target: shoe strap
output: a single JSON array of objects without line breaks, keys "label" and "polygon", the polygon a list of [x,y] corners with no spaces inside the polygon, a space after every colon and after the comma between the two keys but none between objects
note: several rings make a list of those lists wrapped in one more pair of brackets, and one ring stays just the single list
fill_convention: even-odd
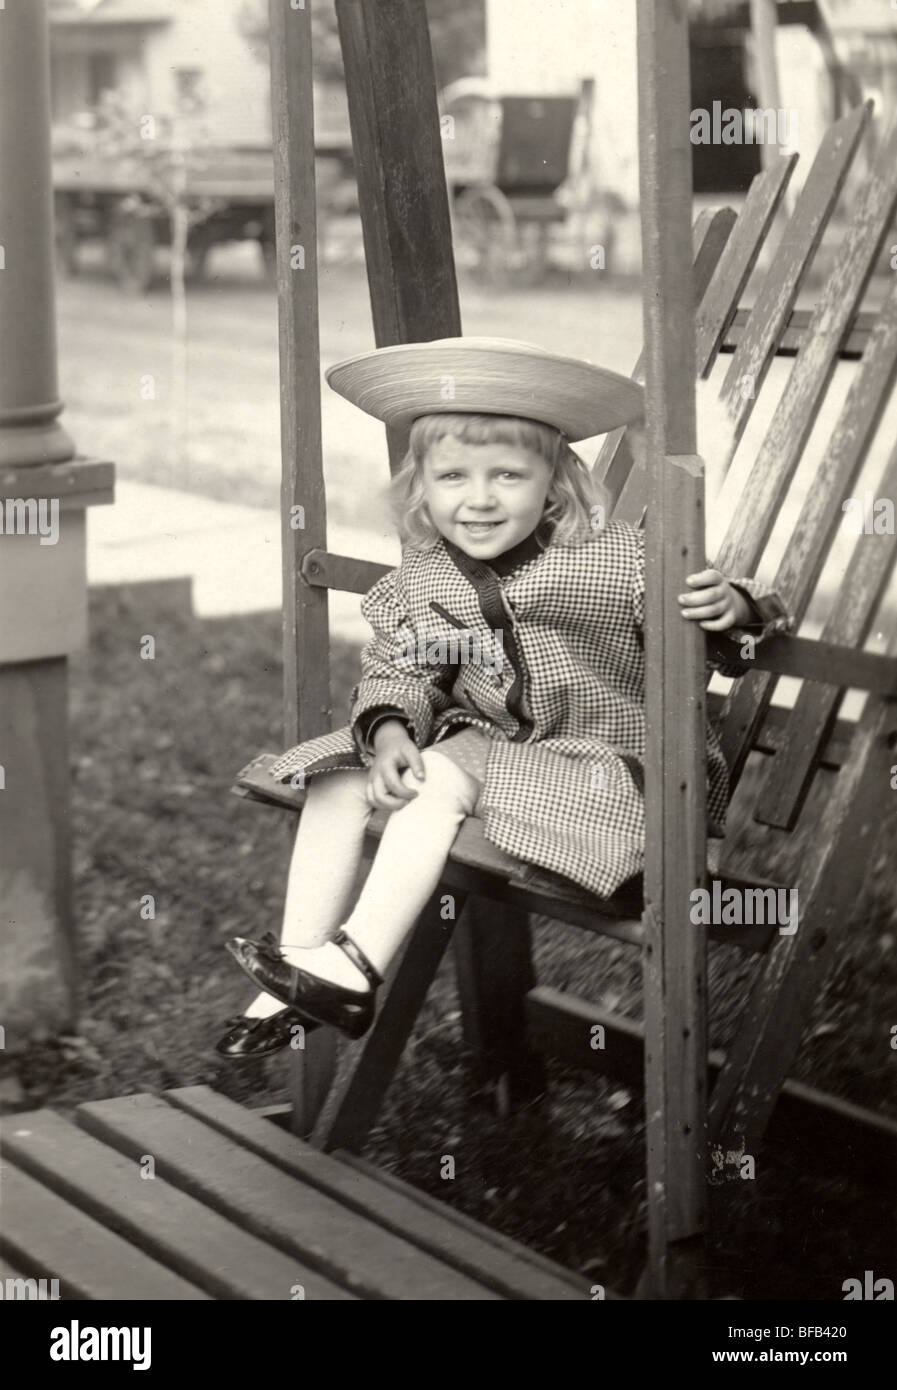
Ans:
[{"label": "shoe strap", "polygon": [[340,929],[332,939],[333,944],[337,945],[357,967],[365,977],[374,989],[383,983],[383,979],[367,957],[358,946],[344,931]]}]

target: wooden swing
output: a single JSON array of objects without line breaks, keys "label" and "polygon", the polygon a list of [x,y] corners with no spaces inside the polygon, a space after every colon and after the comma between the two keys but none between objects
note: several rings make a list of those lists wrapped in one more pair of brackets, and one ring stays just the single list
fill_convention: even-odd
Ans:
[{"label": "wooden swing", "polygon": [[[661,0],[639,0],[640,141],[647,342],[633,375],[647,382],[649,447],[647,468],[633,469],[625,430],[608,436],[595,467],[615,500],[614,516],[637,522],[647,506],[646,655],[649,740],[646,764],[647,847],[644,896],[602,901],[518,862],[489,845],[475,819],[462,825],[443,879],[391,973],[373,1030],[336,1056],[335,1035],[322,1029],[294,1059],[294,1128],[324,1149],[358,1150],[372,1123],[450,937],[439,911],[440,893],[452,891],[458,915],[454,938],[465,1037],[506,1102],[541,1086],[541,1067],[531,1043],[630,1077],[645,1068],[650,1262],[639,1291],[658,1297],[700,1291],[709,1150],[755,1152],[785,1082],[837,931],[846,926],[890,796],[889,769],[897,742],[897,641],[882,656],[863,649],[894,568],[895,536],[866,536],[858,543],[819,640],[781,634],[761,644],[727,698],[709,697],[735,785],[753,749],[771,762],[753,814],[782,840],[799,828],[815,777],[831,783],[794,881],[727,872],[725,854],[707,863],[704,801],[705,633],[681,621],[675,595],[704,558],[703,471],[695,452],[694,379],[708,375],[720,351],[733,353],[720,396],[742,434],[776,352],[796,353],[796,361],[745,487],[751,505],[738,507],[715,563],[727,574],[751,574],[761,558],[840,356],[861,360],[773,583],[798,621],[804,616],[897,374],[897,284],[873,319],[858,310],[897,207],[897,125],[883,138],[812,314],[794,312],[799,289],[837,202],[871,112],[859,106],[828,130],[750,312],[738,307],[797,160],[789,155],[754,180],[738,217],[728,208],[691,220],[687,27],[679,7]],[[310,17],[284,1],[272,5],[271,41],[275,136],[283,469],[285,746],[327,731],[329,714],[327,589],[364,593],[387,567],[328,552],[321,447]],[[414,0],[336,0],[348,92],[376,345],[457,335],[461,332],[431,54],[423,4]],[[800,929],[788,937],[769,924],[710,928],[710,935],[765,957],[707,1101],[706,935],[689,917],[690,892],[711,876],[725,886],[799,889]],[[531,962],[528,914],[534,912],[641,947],[644,967],[644,1029],[536,984]],[[237,794],[299,811],[304,795],[270,779],[274,753],[264,753],[237,775]],[[804,681],[793,710],[771,705],[776,678],[785,674]],[[846,688],[870,692],[857,722],[836,718]],[[880,481],[880,496],[897,492],[897,449]],[[601,1053],[588,1048],[590,1029],[597,1021],[612,1040]],[[405,440],[390,430],[387,449],[393,471],[404,454]],[[373,850],[387,818],[377,812],[369,836]],[[296,506],[304,509],[305,529],[290,529]]]}]

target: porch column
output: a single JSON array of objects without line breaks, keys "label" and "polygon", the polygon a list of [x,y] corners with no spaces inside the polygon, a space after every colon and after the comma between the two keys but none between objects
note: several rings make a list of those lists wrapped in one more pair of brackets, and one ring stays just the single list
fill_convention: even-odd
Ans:
[{"label": "porch column", "polygon": [[37,1028],[62,1033],[76,1021],[71,880],[67,673],[69,653],[87,645],[86,505],[113,500],[114,465],[76,456],[74,444],[59,421],[55,332],[53,204],[50,151],[49,45],[46,0],[7,0],[0,4],[0,1031],[0,1046],[15,1052]]}]

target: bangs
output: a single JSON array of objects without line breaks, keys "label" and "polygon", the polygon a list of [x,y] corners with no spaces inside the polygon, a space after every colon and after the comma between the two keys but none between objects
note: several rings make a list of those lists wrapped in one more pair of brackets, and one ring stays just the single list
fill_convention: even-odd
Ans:
[{"label": "bangs", "polygon": [[533,420],[499,415],[448,412],[420,417],[412,423],[408,447],[419,465],[423,463],[431,446],[449,436],[470,445],[504,444],[524,448],[534,453],[550,464],[555,464],[562,438],[559,431],[552,426]]}]

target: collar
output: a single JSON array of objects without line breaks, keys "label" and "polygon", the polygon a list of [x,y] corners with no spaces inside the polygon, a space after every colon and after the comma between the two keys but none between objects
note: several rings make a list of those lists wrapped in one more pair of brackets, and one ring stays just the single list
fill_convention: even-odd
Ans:
[{"label": "collar", "polygon": [[539,537],[541,522],[529,535],[505,552],[489,560],[481,561],[467,554],[447,538],[443,537],[443,544],[451,557],[459,567],[468,572],[478,570],[480,566],[487,567],[497,575],[504,577],[523,564],[539,556],[543,551],[547,542],[544,536]]}]

